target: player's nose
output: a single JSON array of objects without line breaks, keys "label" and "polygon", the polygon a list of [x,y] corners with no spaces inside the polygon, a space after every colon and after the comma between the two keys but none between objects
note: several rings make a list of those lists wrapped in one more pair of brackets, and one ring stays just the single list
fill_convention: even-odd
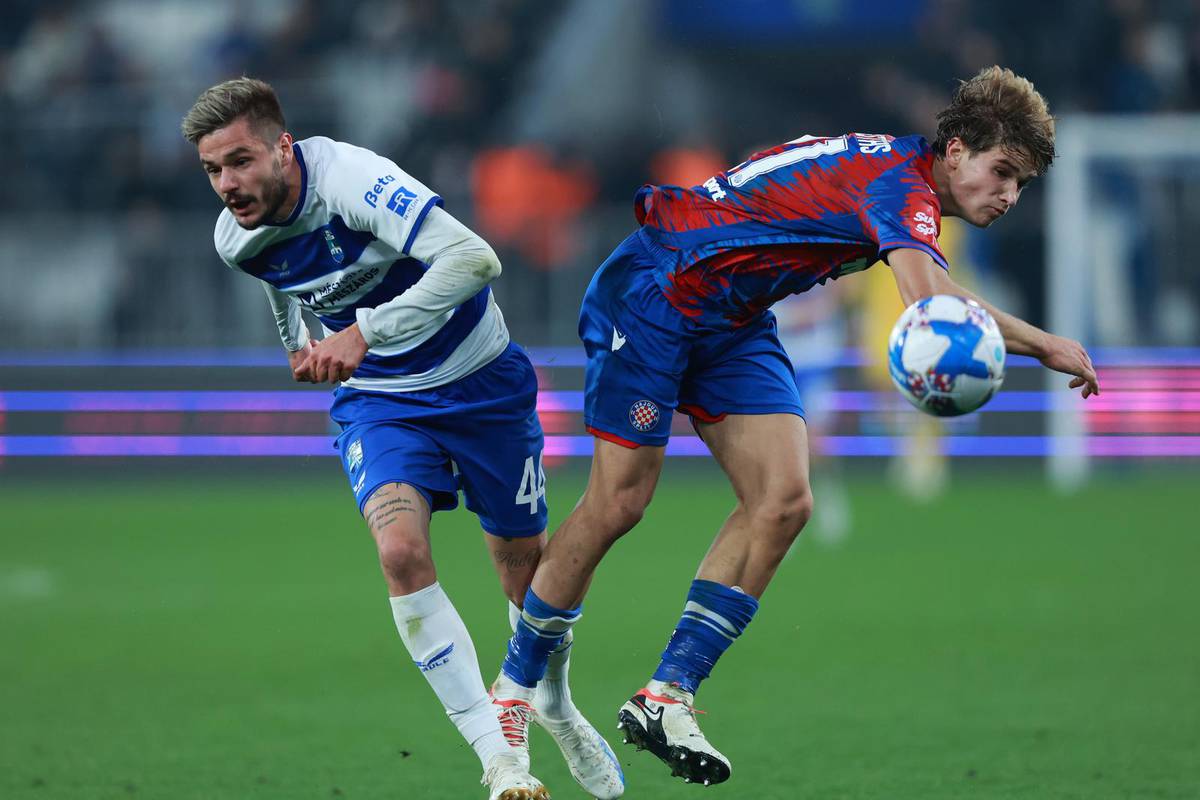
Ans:
[{"label": "player's nose", "polygon": [[226,169],[222,169],[218,181],[218,188],[224,195],[236,189],[237,185],[236,181],[231,170]]},{"label": "player's nose", "polygon": [[1005,203],[1006,209],[1016,205],[1020,194],[1019,190],[1015,184],[1006,185],[1006,186],[1001,196],[1002,201]]}]

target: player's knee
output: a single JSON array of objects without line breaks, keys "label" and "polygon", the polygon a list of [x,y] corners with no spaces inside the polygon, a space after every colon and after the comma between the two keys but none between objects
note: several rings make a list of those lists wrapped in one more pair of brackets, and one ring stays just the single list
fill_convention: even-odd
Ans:
[{"label": "player's knee", "polygon": [[607,520],[605,528],[610,538],[614,540],[628,532],[640,522],[651,499],[650,493],[638,487],[633,487],[615,491],[603,504],[605,508],[597,509],[603,518]]},{"label": "player's knee", "polygon": [[812,516],[813,510],[813,499],[811,491],[806,482],[798,481],[780,487],[772,491],[760,500],[754,515],[760,524],[783,544],[790,545]]},{"label": "player's knee", "polygon": [[378,547],[380,563],[385,575],[391,584],[403,586],[420,582],[433,568],[432,556],[428,541],[422,536],[384,535],[378,538]]}]

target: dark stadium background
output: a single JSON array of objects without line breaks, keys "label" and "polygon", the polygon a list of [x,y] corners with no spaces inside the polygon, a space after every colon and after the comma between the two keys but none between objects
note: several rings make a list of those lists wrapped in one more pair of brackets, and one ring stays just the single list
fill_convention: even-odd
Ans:
[{"label": "dark stadium background", "polygon": [[[581,354],[573,334],[579,299],[594,267],[633,227],[631,195],[642,182],[697,182],[760,148],[807,133],[926,133],[959,79],[999,62],[1032,79],[1060,117],[1131,123],[1131,152],[1200,111],[1200,5],[1182,0],[1070,0],[1058,3],[638,0],[383,2],[116,0],[16,3],[0,14],[0,519],[0,795],[5,798],[482,797],[473,762],[396,641],[370,545],[330,445],[326,390],[291,383],[261,291],[219,264],[210,241],[218,206],[177,123],[203,87],[245,73],[276,85],[295,135],[341,138],[386,154],[445,196],[446,208],[490,240],[505,265],[495,289],[511,331],[539,363],[553,523],[579,496],[591,446],[580,428]],[[1106,391],[1083,408],[1063,404],[1066,378],[1049,386],[1037,365],[1014,358],[1004,389],[983,412],[946,424],[920,418],[879,378],[880,330],[889,327],[860,275],[845,280],[845,344],[814,440],[817,517],[769,592],[757,621],[699,695],[707,732],[734,760],[734,780],[707,793],[731,797],[1200,797],[1200,654],[1196,630],[1194,489],[1200,469],[1200,278],[1188,244],[1200,216],[1200,158],[1177,156],[1143,168],[1110,156],[1096,162],[1079,234],[1092,243],[1084,332]],[[603,565],[589,599],[571,677],[581,706],[607,734],[617,706],[647,676],[683,601],[684,586],[733,499],[685,421],[677,420],[671,458],[650,515]],[[954,260],[987,297],[1040,325],[1052,324],[1056,300],[1048,257],[1053,169],[993,231],[955,229]],[[486,678],[498,667],[506,616],[472,518],[461,510],[435,518],[434,547],[442,578],[473,631]],[[631,797],[690,797],[652,761],[623,750]],[[580,796],[549,740],[534,739],[535,770],[561,798]],[[1069,444],[1083,454],[1064,470],[1054,460]]]}]

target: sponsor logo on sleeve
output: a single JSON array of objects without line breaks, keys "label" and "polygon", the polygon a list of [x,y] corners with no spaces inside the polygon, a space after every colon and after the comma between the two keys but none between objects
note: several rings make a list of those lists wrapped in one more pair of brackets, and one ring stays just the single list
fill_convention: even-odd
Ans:
[{"label": "sponsor logo on sleeve", "polygon": [[417,194],[400,185],[391,195],[387,202],[387,208],[402,218],[407,219],[411,214]]},{"label": "sponsor logo on sleeve", "polygon": [[396,180],[394,176],[389,174],[378,178],[374,184],[364,195],[364,201],[372,208],[376,208],[381,197],[385,191],[385,187]]},{"label": "sponsor logo on sleeve", "polygon": [[915,230],[920,233],[929,236],[936,236],[937,232],[936,222],[932,216],[924,212],[918,212],[915,216]]}]

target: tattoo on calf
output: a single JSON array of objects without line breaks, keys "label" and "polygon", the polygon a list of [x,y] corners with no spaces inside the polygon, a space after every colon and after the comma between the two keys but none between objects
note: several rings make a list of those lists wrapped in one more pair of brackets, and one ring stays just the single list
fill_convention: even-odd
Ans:
[{"label": "tattoo on calf", "polygon": [[502,551],[493,553],[497,565],[505,567],[508,572],[515,572],[535,566],[540,558],[537,550],[533,550],[522,553],[518,551]]}]

